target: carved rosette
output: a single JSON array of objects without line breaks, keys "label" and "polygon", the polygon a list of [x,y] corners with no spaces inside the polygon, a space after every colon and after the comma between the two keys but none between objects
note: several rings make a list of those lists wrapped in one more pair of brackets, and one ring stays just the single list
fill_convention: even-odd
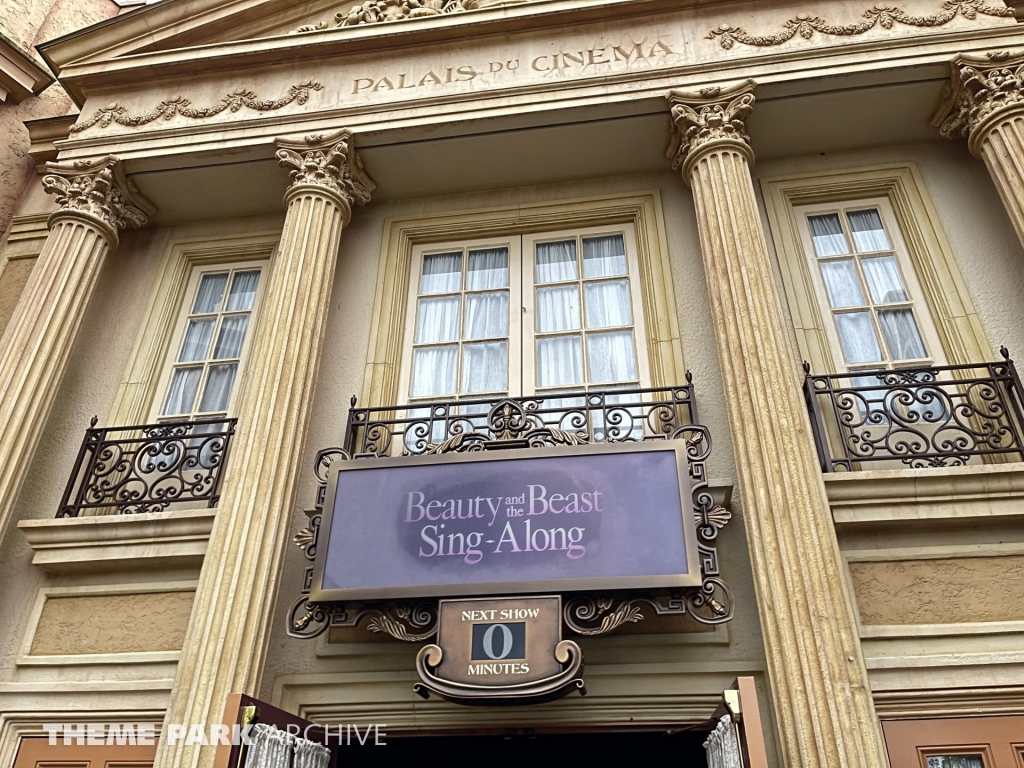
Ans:
[{"label": "carved rosette", "polygon": [[332,196],[342,209],[345,225],[350,220],[352,206],[368,204],[372,192],[376,186],[366,173],[354,146],[353,135],[347,128],[328,135],[316,134],[308,135],[301,139],[278,139],[276,156],[281,166],[289,169],[292,182],[285,196],[286,204],[295,194],[312,189]]},{"label": "carved rosette", "polygon": [[42,180],[43,190],[54,195],[59,208],[49,217],[49,225],[62,218],[74,218],[88,222],[99,229],[108,240],[111,248],[117,247],[119,231],[129,228],[141,228],[157,209],[143,197],[135,185],[125,176],[120,161],[111,155],[93,160],[81,160],[68,163],[47,163],[47,173]]},{"label": "carved rosette", "polygon": [[1024,109],[1024,52],[1013,55],[1005,51],[988,53],[984,56],[960,55],[951,61],[951,79],[933,123],[938,127],[941,135],[950,140],[968,138],[970,151],[978,156],[980,143],[991,127],[1012,113]]},{"label": "carved rosette", "polygon": [[689,170],[696,158],[702,154],[702,150],[729,144],[743,152],[752,162],[753,156],[746,128],[746,120],[754,108],[754,81],[747,80],[725,88],[715,86],[702,88],[698,91],[673,90],[668,95],[674,132],[667,155],[672,159],[674,171],[682,169],[684,178],[688,178]]}]

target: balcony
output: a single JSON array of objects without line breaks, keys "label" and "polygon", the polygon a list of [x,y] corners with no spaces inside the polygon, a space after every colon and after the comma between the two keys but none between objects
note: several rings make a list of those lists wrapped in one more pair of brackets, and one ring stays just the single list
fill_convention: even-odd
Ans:
[{"label": "balcony", "polygon": [[812,375],[806,362],[804,393],[822,471],[827,473],[863,469],[946,467],[1024,460],[1024,413],[1021,381],[1006,348],[1001,349],[1003,360],[982,364],[860,371],[836,375]]},{"label": "balcony", "polygon": [[95,416],[86,432],[57,514],[57,518],[71,518],[83,515],[130,514],[164,511],[172,507],[186,509],[216,506],[224,467],[237,419],[219,419],[171,422],[133,426],[97,428]]}]

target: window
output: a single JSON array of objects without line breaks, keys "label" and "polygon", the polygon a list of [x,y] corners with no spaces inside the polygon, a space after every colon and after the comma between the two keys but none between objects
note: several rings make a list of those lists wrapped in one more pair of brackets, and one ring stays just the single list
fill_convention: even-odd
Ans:
[{"label": "window", "polygon": [[811,272],[822,311],[826,318],[826,331],[847,370],[901,367],[911,365],[946,364],[929,311],[921,299],[922,293],[886,200],[870,200],[839,206],[809,206],[801,209],[806,252],[812,261]]},{"label": "window", "polygon": [[177,330],[172,340],[169,358],[154,407],[157,420],[209,418],[227,415],[230,410],[240,367],[250,339],[254,313],[258,304],[263,269],[260,263],[246,263],[224,267],[195,268],[191,276]]},{"label": "window", "polygon": [[568,390],[595,389],[632,389],[648,385],[646,349],[637,273],[636,247],[632,228],[620,226],[518,236],[501,240],[446,244],[415,248],[406,330],[407,346],[400,386],[401,395],[406,403],[440,398],[460,400],[504,395],[555,394]]}]

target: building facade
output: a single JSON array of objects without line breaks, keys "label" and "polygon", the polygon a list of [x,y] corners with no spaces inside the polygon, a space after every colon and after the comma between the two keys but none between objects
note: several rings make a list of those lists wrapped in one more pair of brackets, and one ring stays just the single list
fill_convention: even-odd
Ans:
[{"label": "building facade", "polygon": [[[320,724],[385,723],[390,739],[707,731],[732,680],[753,678],[767,766],[995,768],[1024,765],[1024,393],[1012,361],[1024,344],[1024,33],[1010,0],[744,2],[637,0],[430,1],[170,0],[119,10],[79,6],[81,28],[38,26],[27,38],[52,72],[51,106],[19,111],[49,79],[39,60],[9,55],[2,69],[37,79],[0,107],[5,132],[31,138],[4,194],[11,210],[0,252],[0,456],[0,767],[91,758],[44,744],[52,723],[221,724],[235,693]],[[538,412],[549,440],[607,444],[668,437],[688,441],[702,584],[677,592],[560,593],[570,611],[561,630],[583,649],[587,695],[513,707],[470,707],[416,695],[418,651],[433,631],[409,602],[320,605],[308,595],[330,462],[464,451],[467,432],[495,433],[494,404]],[[162,768],[215,765],[217,746],[170,739],[165,728],[152,752],[117,755]]]}]

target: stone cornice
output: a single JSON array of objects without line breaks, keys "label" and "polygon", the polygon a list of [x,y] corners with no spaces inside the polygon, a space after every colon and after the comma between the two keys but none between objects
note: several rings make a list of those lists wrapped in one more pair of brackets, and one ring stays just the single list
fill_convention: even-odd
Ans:
[{"label": "stone cornice", "polygon": [[124,229],[143,227],[156,209],[141,194],[134,184],[125,175],[120,160],[110,155],[93,160],[80,160],[69,163],[46,163],[47,175],[42,178],[43,190],[55,196],[59,209],[49,216],[51,223],[62,218],[75,218],[84,220],[102,231],[113,248],[117,244],[118,232]]},{"label": "stone cornice", "polygon": [[39,93],[55,81],[51,74],[15,43],[0,33],[0,103],[11,99],[16,103]]},{"label": "stone cornice", "polygon": [[352,132],[345,128],[328,135],[314,134],[298,139],[279,138],[276,142],[278,148],[276,155],[281,166],[290,169],[291,184],[285,195],[286,201],[305,190],[311,189],[335,198],[343,210],[346,225],[353,206],[367,204],[376,185],[366,173],[355,147]]},{"label": "stone cornice", "polygon": [[708,86],[695,91],[673,90],[668,95],[674,132],[667,155],[671,158],[674,171],[682,169],[684,178],[689,178],[689,170],[696,158],[709,148],[728,144],[739,149],[752,161],[753,157],[745,122],[753,109],[755,83],[750,79],[726,87]]},{"label": "stone cornice", "polygon": [[983,56],[958,54],[950,63],[951,71],[950,80],[939,108],[933,117],[932,124],[938,127],[941,135],[949,139],[967,138],[971,152],[977,154],[977,146],[991,123],[1007,113],[1024,109],[1024,52],[1012,53],[1005,51],[995,51]]}]

